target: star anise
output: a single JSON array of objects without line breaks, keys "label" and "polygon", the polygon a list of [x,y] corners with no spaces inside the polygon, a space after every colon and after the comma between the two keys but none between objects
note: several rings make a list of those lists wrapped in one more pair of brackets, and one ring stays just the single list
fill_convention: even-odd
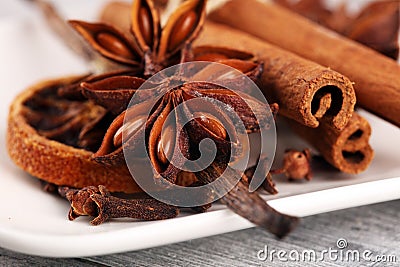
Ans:
[{"label": "star anise", "polygon": [[[245,93],[230,90],[225,87],[211,82],[191,81],[177,81],[174,76],[166,80],[165,84],[156,84],[152,87],[145,89],[143,95],[149,96],[147,100],[142,97],[137,103],[130,106],[113,121],[108,129],[100,148],[93,156],[94,160],[117,167],[125,167],[125,161],[124,152],[128,151],[138,157],[149,155],[155,179],[160,180],[164,179],[174,184],[182,171],[179,167],[185,164],[188,159],[193,161],[200,157],[199,145],[201,141],[207,138],[213,140],[217,148],[215,158],[211,166],[200,172],[194,173],[200,183],[205,184],[212,182],[222,174],[228,167],[230,157],[241,157],[239,134],[232,136],[227,134],[237,127],[235,122],[226,118],[215,105],[215,101],[219,101],[238,114],[246,130],[243,134],[256,133],[260,131],[260,127],[268,128],[274,118],[270,116],[263,115],[265,110],[269,107]],[[283,216],[272,209],[255,193],[250,194],[245,188],[244,184],[240,183],[234,189],[235,193],[230,193],[223,198],[225,203],[236,212],[257,224],[267,228],[278,235],[284,235],[298,221],[290,216]],[[203,104],[202,111],[198,111],[198,106],[190,104],[190,100],[204,97],[211,101]],[[166,93],[153,105],[154,98],[151,94],[155,95],[165,86],[172,86],[172,90]],[[222,73],[220,77],[214,77],[215,81],[221,79],[223,84],[231,84],[230,80],[236,80],[235,76],[227,78]],[[274,226],[274,220],[279,217],[283,227]],[[232,175],[240,178],[242,174],[234,170],[229,170]],[[145,140],[145,151],[139,149],[141,140]],[[266,214],[258,215],[254,214],[254,210],[263,210]],[[83,83],[84,88],[100,86],[95,83],[90,85]],[[248,203],[242,205],[243,201],[247,197],[252,200]],[[106,84],[114,78],[110,78],[100,82]],[[247,206],[250,202],[258,208]],[[181,109],[177,109],[178,105],[182,105]],[[121,82],[120,77],[115,80]],[[146,113],[151,110],[150,114]]]},{"label": "star anise", "polygon": [[[83,99],[81,92],[80,82],[87,81],[94,81],[112,76],[127,75],[145,78],[153,75],[157,72],[166,67],[174,65],[180,62],[182,56],[199,33],[203,24],[205,13],[206,0],[191,0],[184,3],[172,14],[164,28],[161,28],[159,13],[152,0],[138,0],[133,3],[131,11],[131,25],[130,34],[109,24],[103,23],[90,23],[82,21],[73,20],[69,21],[70,25],[74,28],[101,57],[96,57],[96,61],[92,62],[95,68],[95,73],[85,78],[78,82],[59,89],[60,96],[76,99]],[[97,60],[102,57],[103,61]],[[99,75],[96,73],[103,73]]]},{"label": "star anise", "polygon": [[133,70],[137,70],[138,75],[150,76],[166,67],[179,63],[183,49],[187,45],[188,45],[196,38],[200,31],[205,17],[205,12],[206,0],[195,0],[187,1],[183,4],[174,12],[166,23],[165,27],[161,28],[159,13],[151,0],[139,0],[133,2],[131,13],[131,32],[132,36],[128,36],[123,32],[112,26],[102,23],[96,23],[94,24],[81,21],[70,21],[70,23],[89,43],[96,51],[113,62]]},{"label": "star anise", "polygon": [[[122,131],[129,131],[129,135],[134,139],[136,133],[139,128],[145,126],[148,137],[148,144],[149,156],[155,162],[154,166],[159,171],[164,169],[168,169],[167,155],[171,154],[175,150],[174,146],[181,144],[183,147],[188,146],[189,141],[183,140],[189,138],[187,131],[196,134],[191,137],[197,140],[201,140],[207,137],[221,145],[222,152],[227,152],[225,147],[230,142],[227,138],[223,123],[211,113],[219,113],[212,105],[208,106],[210,114],[195,114],[200,118],[193,121],[193,129],[188,130],[184,129],[182,136],[186,136],[180,141],[173,136],[177,135],[176,130],[167,131],[171,136],[160,136],[162,128],[165,122],[167,115],[172,111],[180,104],[188,100],[198,97],[207,97],[215,99],[227,104],[238,112],[248,131],[248,133],[255,132],[259,129],[258,123],[255,116],[246,102],[242,99],[242,94],[236,93],[217,85],[206,82],[189,82],[180,85],[164,95],[159,101],[148,118],[144,116],[147,109],[151,109],[147,103],[151,103],[152,98],[150,94],[155,94],[157,91],[150,89],[141,94],[149,97],[149,101],[145,100],[139,104],[132,106],[116,117],[107,132],[101,147],[94,156],[97,161],[113,164],[119,164],[125,161],[115,161],[116,158],[123,160],[123,154]],[[246,95],[247,101],[253,104],[252,109],[259,111],[266,107],[258,101]],[[88,84],[84,83],[83,87],[98,87],[98,83]],[[188,114],[179,113],[174,116],[179,121],[180,116],[187,117]],[[196,110],[190,110],[190,107],[186,107],[188,113],[193,114]],[[125,118],[126,116],[133,119],[127,122]],[[128,98],[121,103],[127,103],[131,99]],[[106,84],[111,78],[101,82]],[[174,127],[178,129],[180,125],[175,124]],[[122,81],[118,77],[115,81]],[[166,144],[171,141],[173,144]],[[166,168],[161,167],[167,164]],[[175,178],[168,178],[175,181]],[[131,143],[128,139],[127,143]]]}]

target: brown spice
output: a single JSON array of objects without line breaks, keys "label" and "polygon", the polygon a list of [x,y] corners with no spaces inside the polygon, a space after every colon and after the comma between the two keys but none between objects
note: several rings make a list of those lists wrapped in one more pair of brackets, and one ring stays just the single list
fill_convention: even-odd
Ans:
[{"label": "brown spice", "polygon": [[342,73],[355,82],[355,88],[357,96],[357,103],[364,108],[399,126],[400,126],[400,104],[400,66],[394,61],[322,27],[282,7],[273,4],[261,3],[255,0],[248,0],[245,5],[240,0],[232,0],[210,15],[212,19],[244,31],[273,44]]},{"label": "brown spice", "polygon": [[180,210],[176,207],[168,205],[151,198],[141,199],[123,199],[112,196],[105,187],[101,185],[97,187],[92,186],[79,189],[73,189],[62,187],[59,188],[59,194],[67,199],[71,204],[71,208],[69,214],[69,219],[73,220],[80,216],[88,216],[95,217],[91,222],[92,225],[98,225],[112,218],[131,218],[149,221],[152,220],[162,220],[176,217]]},{"label": "brown spice", "polygon": [[[53,86],[37,92],[29,98],[25,99],[21,114],[31,126],[37,130],[39,134],[49,139],[57,141],[73,147],[83,147],[89,150],[94,149],[98,149],[105,131],[98,125],[102,119],[107,118],[107,111],[103,108],[91,102],[86,102],[70,100],[57,96],[57,87]],[[95,134],[88,134],[94,130]]]},{"label": "brown spice", "polygon": [[[45,95],[50,95],[52,99],[58,99],[57,88],[74,82],[81,77],[70,77],[68,78],[59,79],[48,81],[43,81],[27,89],[23,92],[13,101],[8,118],[7,137],[7,150],[10,157],[14,162],[18,166],[33,176],[57,185],[67,185],[73,187],[80,188],[95,184],[103,184],[110,190],[114,192],[123,192],[130,193],[143,191],[134,182],[127,168],[110,168],[96,162],[91,159],[93,153],[87,150],[75,148],[64,144],[60,142],[53,141],[39,134],[37,130],[27,121],[26,112],[33,112],[27,110],[26,102],[38,97]],[[103,130],[107,127],[99,127]]]},{"label": "brown spice", "polygon": [[399,43],[400,19],[400,4],[398,0],[390,1],[379,1],[372,3],[365,7],[357,17],[352,21],[344,32],[346,36],[365,45],[370,47],[383,54],[394,59],[399,58]]},{"label": "brown spice", "polygon": [[[116,118],[111,124],[98,151],[93,155],[96,161],[116,166],[125,164],[123,149],[128,148],[133,152],[143,133],[137,130],[145,126],[146,144],[152,164],[157,172],[166,179],[172,182],[176,181],[179,169],[168,162],[175,150],[180,149],[184,156],[189,159],[196,158],[198,152],[195,148],[202,139],[209,138],[215,141],[218,150],[217,157],[221,159],[228,157],[235,151],[230,151],[231,143],[235,144],[236,140],[229,140],[226,131],[226,127],[233,129],[232,123],[221,116],[218,110],[210,104],[208,108],[209,112],[198,113],[189,106],[185,105],[185,101],[196,97],[203,96],[221,101],[234,109],[240,116],[248,133],[260,131],[259,125],[269,125],[268,121],[273,120],[273,118],[256,118],[253,111],[257,113],[268,108],[257,100],[243,94],[239,95],[222,87],[206,82],[187,82],[164,95],[148,118],[141,116],[143,108],[147,107],[149,100],[132,106]],[[179,119],[193,114],[198,115],[197,119],[190,121],[183,129],[181,133],[176,132],[180,128]],[[175,106],[182,103],[188,113],[182,114],[175,111]],[[119,141],[122,131],[130,132],[123,144]],[[173,110],[176,121],[166,121],[167,115]],[[243,98],[252,103],[251,110]],[[164,126],[165,130],[161,136],[161,131]]]},{"label": "brown spice", "polygon": [[398,36],[400,28],[400,17],[398,14],[400,11],[400,3],[396,0],[375,1],[365,6],[357,16],[352,16],[347,13],[345,3],[338,8],[330,10],[323,4],[321,0],[302,0],[296,3],[289,2],[288,0],[275,0],[275,2],[289,9],[347,37],[363,44],[393,59],[397,59],[399,55],[399,45]]},{"label": "brown spice", "polygon": [[304,149],[303,151],[299,151],[294,149],[289,149],[284,152],[283,165],[281,169],[270,170],[272,174],[277,174],[284,173],[289,180],[296,180],[305,179],[309,181],[312,179],[312,171],[310,161],[311,163],[311,154],[310,149]]},{"label": "brown spice", "polygon": [[356,174],[366,170],[373,158],[373,151],[369,144],[369,140],[371,133],[371,128],[368,122],[358,114],[354,113],[350,121],[343,131],[338,131],[326,125],[321,125],[319,128],[313,129],[303,126],[293,121],[289,121],[289,124],[294,131],[318,150],[325,160],[338,169],[343,172],[352,174]]}]

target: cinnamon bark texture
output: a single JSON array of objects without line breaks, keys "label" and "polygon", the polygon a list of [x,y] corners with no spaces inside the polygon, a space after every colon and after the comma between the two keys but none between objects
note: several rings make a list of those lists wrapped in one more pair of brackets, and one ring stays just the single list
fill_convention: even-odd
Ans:
[{"label": "cinnamon bark texture", "polygon": [[292,120],[288,123],[294,131],[318,150],[325,160],[338,169],[343,172],[352,174],[356,174],[366,170],[373,158],[374,153],[369,144],[369,140],[371,133],[371,128],[368,121],[355,112],[348,124],[343,131],[338,131],[328,126],[323,124],[319,127],[315,129],[304,126]]},{"label": "cinnamon bark texture", "polygon": [[366,109],[399,126],[400,126],[400,79],[400,66],[394,61],[374,51],[345,38],[306,19],[284,8],[273,4],[261,3],[255,0],[248,0],[245,5],[242,1],[234,0],[229,2],[211,14],[209,18],[247,32],[264,40],[311,60],[340,72],[355,82],[355,88],[359,105]]},{"label": "cinnamon bark texture", "polygon": [[253,52],[260,61],[264,62],[264,69],[261,80],[261,88],[269,102],[278,102],[280,109],[280,114],[284,116],[292,119],[306,126],[314,128],[319,126],[320,121],[330,125],[339,130],[343,129],[349,120],[353,111],[356,102],[354,90],[351,81],[344,76],[334,71],[302,58],[296,55],[264,42],[257,38],[223,25],[211,23],[207,23],[202,33],[195,43],[198,45],[220,45],[242,50],[248,50]]}]

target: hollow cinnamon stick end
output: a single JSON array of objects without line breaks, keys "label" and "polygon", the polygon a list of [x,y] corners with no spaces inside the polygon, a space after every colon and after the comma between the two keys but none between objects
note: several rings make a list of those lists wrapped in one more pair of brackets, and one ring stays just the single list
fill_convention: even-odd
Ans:
[{"label": "hollow cinnamon stick end", "polygon": [[371,133],[371,127],[367,120],[356,113],[354,113],[349,123],[343,131],[341,132],[337,141],[333,148],[332,164],[341,171],[352,174],[357,174],[366,170],[375,156],[373,150],[369,144],[369,141]]},{"label": "hollow cinnamon stick end", "polygon": [[370,145],[368,145],[358,150],[353,152],[343,150],[339,152],[340,154],[335,157],[334,166],[343,172],[351,174],[357,174],[362,172],[366,170],[372,161],[374,156],[374,152]]},{"label": "hollow cinnamon stick end", "polygon": [[304,120],[303,124],[313,128],[318,127],[320,123],[327,124],[340,131],[343,130],[350,120],[354,111],[354,107],[356,103],[356,95],[352,84],[349,79],[338,73],[327,68],[325,71],[320,71],[317,77],[309,81],[309,89],[304,93],[302,112],[301,112]]}]

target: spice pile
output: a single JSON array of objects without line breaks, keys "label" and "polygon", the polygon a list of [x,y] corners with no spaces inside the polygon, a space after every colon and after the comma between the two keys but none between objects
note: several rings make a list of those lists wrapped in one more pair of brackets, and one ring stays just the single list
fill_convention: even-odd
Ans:
[{"label": "spice pile", "polygon": [[[256,117],[268,109],[270,113],[286,120],[298,134],[306,140],[332,165],[341,171],[354,174],[366,170],[373,157],[373,151],[369,144],[371,129],[367,121],[355,112],[356,96],[361,98],[360,105],[398,124],[398,107],[389,106],[388,110],[375,107],[383,103],[371,103],[371,97],[376,90],[370,79],[378,78],[386,81],[378,85],[386,94],[382,102],[399,92],[399,66],[390,59],[383,59],[376,53],[340,38],[336,39],[302,18],[292,20],[290,12],[270,4],[264,4],[251,0],[245,2],[234,0],[216,10],[206,19],[206,0],[186,0],[171,15],[165,25],[161,24],[160,12],[165,9],[166,1],[134,0],[132,6],[122,3],[112,3],[103,9],[100,23],[73,21],[68,22],[80,36],[73,36],[49,4],[42,0],[33,0],[46,9],[47,18],[57,22],[56,30],[95,67],[93,73],[42,83],[27,90],[14,101],[10,110],[7,140],[9,153],[18,166],[44,181],[45,190],[59,194],[70,202],[69,220],[84,216],[95,217],[91,222],[95,226],[113,218],[128,217],[143,220],[158,220],[176,217],[180,211],[179,207],[166,204],[150,197],[131,178],[124,156],[124,149],[137,154],[138,143],[143,139],[155,174],[154,179],[160,179],[176,185],[196,187],[212,183],[224,172],[240,180],[220,201],[239,215],[281,237],[290,232],[298,222],[298,218],[279,213],[268,205],[257,192],[250,193],[248,189],[256,169],[252,165],[242,174],[228,166],[230,157],[238,153],[232,147],[240,143],[240,138],[228,136],[227,129],[236,127],[218,115],[212,106],[187,124],[182,124],[180,120],[194,112],[189,107],[180,115],[174,109],[192,98],[205,97],[223,102],[239,115],[247,134],[258,133],[271,125],[276,116]],[[154,87],[140,93],[140,103],[129,106],[130,100],[146,81],[158,72],[176,64],[195,61],[217,62],[235,68],[257,84],[271,105],[266,105],[249,95],[228,90],[230,84],[239,84],[239,80],[228,77],[214,77],[227,87],[208,82],[184,82],[162,96],[155,106],[148,105],[155,96]],[[283,173],[291,180],[312,178],[310,149],[302,151],[287,150],[281,169],[269,171],[266,167],[262,187],[269,194],[278,194],[271,175]],[[183,171],[168,160],[179,151],[186,159],[195,160],[200,157],[199,144],[205,138],[212,139],[217,148],[216,158],[208,167],[198,172]],[[374,70],[370,76],[369,63],[353,68],[354,64],[359,64],[360,58],[371,60]],[[331,38],[337,50],[327,51],[321,44]],[[191,208],[195,212],[206,212],[211,204]],[[322,9],[312,10],[292,7],[298,12],[303,11],[320,14]],[[266,158],[258,158],[257,166],[268,166]],[[348,60],[350,67],[341,67],[342,59]],[[174,121],[167,123],[167,116],[174,112]],[[115,192],[127,193],[126,197],[116,196]],[[347,55],[335,55],[341,49]],[[27,150],[33,157],[24,157]],[[367,69],[369,75],[363,75],[363,69]],[[151,110],[149,117],[143,110]],[[348,46],[354,52],[345,52]],[[123,131],[130,133],[122,138]],[[287,1],[277,1],[288,6]]]}]

